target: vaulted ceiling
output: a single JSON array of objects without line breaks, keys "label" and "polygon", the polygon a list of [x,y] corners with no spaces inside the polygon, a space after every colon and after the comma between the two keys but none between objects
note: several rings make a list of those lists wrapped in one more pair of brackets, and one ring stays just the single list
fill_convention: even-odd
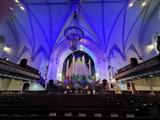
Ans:
[{"label": "vaulted ceiling", "polygon": [[[80,5],[79,20],[80,28],[84,31],[85,35],[84,41],[80,43],[92,50],[100,49],[102,52],[105,58],[110,58],[115,57],[115,54],[119,54],[124,61],[125,61],[129,50],[133,51],[137,56],[141,56],[141,39],[142,41],[144,31],[150,19],[154,13],[159,7],[160,0],[81,0]],[[64,29],[70,25],[73,13],[73,8],[71,7],[74,1],[79,1],[77,0],[21,0],[17,3],[15,2],[12,8],[10,6],[10,15],[6,21],[8,27],[12,33],[18,47],[17,48],[19,51],[17,56],[20,57],[28,50],[33,59],[41,52],[45,53],[49,57],[54,51],[57,46],[60,53],[62,49],[68,49],[63,42],[65,41],[64,34]],[[144,1],[147,3],[143,5]]]}]

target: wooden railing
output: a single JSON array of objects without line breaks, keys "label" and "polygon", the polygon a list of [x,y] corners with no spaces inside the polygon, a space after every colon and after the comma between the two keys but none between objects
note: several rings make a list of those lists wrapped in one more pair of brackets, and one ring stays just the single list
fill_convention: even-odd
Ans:
[{"label": "wooden railing", "polygon": [[3,77],[15,78],[19,79],[28,80],[39,80],[40,78],[40,73],[39,75],[38,70],[36,72],[34,68],[33,70],[31,69],[24,68],[18,65],[5,60],[0,59],[0,76]]},{"label": "wooden railing", "polygon": [[[160,55],[159,55],[155,57],[142,63],[137,65],[137,66],[132,67],[129,65],[126,67],[120,69],[118,73],[115,77],[116,80],[122,79],[127,77],[129,78],[142,76],[140,77],[144,76],[151,75],[160,75]],[[128,67],[129,66],[131,67]]]}]

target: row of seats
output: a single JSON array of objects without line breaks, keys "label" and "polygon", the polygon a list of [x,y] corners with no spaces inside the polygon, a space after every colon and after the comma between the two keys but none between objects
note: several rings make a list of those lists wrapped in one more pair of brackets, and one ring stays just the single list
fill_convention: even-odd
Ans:
[{"label": "row of seats", "polygon": [[159,103],[160,98],[155,96],[141,95],[136,95],[126,94],[118,95],[114,94],[108,95],[80,95],[48,94],[43,94],[33,93],[29,92],[31,93],[15,94],[1,94],[0,97],[0,116],[5,117],[13,117],[17,115],[17,116],[24,117],[34,116],[65,117],[95,117],[106,118],[110,117],[115,118],[134,118],[159,117],[160,115],[160,101]]}]

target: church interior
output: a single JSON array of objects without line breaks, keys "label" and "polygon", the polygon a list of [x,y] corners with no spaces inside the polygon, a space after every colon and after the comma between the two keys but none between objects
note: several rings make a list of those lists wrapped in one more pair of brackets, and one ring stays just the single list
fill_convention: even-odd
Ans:
[{"label": "church interior", "polygon": [[18,120],[26,120],[31,119],[35,120],[62,119],[73,119],[77,120],[82,119],[114,119],[112,120],[127,119],[144,120],[160,119],[160,0],[1,0],[0,7],[0,119],[7,120],[17,119]]}]

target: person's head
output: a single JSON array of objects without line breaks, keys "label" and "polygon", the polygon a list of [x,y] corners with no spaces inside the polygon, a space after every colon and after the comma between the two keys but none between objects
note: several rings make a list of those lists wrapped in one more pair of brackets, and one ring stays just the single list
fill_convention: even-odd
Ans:
[{"label": "person's head", "polygon": [[54,80],[52,79],[50,80],[49,80],[48,84],[53,85],[54,84]]}]

